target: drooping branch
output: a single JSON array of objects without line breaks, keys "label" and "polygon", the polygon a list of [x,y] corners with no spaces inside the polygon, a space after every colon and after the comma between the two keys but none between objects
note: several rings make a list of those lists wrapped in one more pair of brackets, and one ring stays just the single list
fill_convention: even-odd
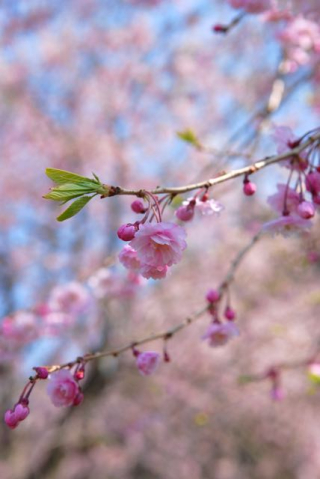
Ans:
[{"label": "drooping branch", "polygon": [[[58,371],[62,369],[69,369],[71,368],[80,362],[85,363],[97,359],[105,357],[116,357],[125,352],[137,346],[153,342],[159,340],[168,340],[180,331],[192,324],[202,317],[208,310],[208,304],[186,318],[180,323],[165,331],[154,334],[138,340],[133,341],[122,347],[110,350],[86,354],[82,357],[79,357],[72,361],[59,365],[53,365],[41,366],[47,369],[50,373]],[[219,292],[222,293],[230,284],[234,279],[235,274],[238,268],[246,256],[261,236],[261,232],[258,232],[243,249],[240,250],[232,262],[228,271],[219,288]],[[33,378],[34,381],[37,378]]]},{"label": "drooping branch", "polygon": [[[158,187],[150,191],[153,194],[170,194],[175,195],[184,193],[202,188],[209,188],[213,186],[241,176],[251,175],[264,168],[292,157],[299,157],[299,154],[309,146],[319,141],[320,141],[320,132],[317,133],[309,137],[306,141],[302,142],[297,146],[282,154],[267,157],[252,164],[245,167],[233,170],[228,173],[224,173],[214,178],[192,184],[176,187]],[[106,188],[105,197],[120,195],[131,195],[140,197],[144,195],[144,190],[140,189],[136,190],[132,189],[127,189],[117,186],[107,186]]]}]

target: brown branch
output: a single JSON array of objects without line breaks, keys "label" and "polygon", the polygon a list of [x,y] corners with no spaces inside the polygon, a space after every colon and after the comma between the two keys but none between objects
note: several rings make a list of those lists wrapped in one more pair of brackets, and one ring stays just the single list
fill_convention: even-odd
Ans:
[{"label": "brown branch", "polygon": [[[86,362],[104,357],[116,357],[124,352],[132,349],[132,347],[141,345],[161,339],[165,341],[171,338],[180,331],[193,323],[204,315],[208,310],[208,306],[206,305],[177,325],[163,332],[160,332],[132,342],[122,347],[116,349],[87,354],[74,360],[61,365],[57,365],[43,366],[51,373],[65,368],[70,369],[78,363],[81,362]],[[243,249],[239,251],[232,263],[224,279],[221,283],[219,290],[222,293],[229,284],[233,281],[236,271],[244,258],[261,236],[261,232],[257,233]]]},{"label": "brown branch", "polygon": [[[293,156],[299,157],[299,154],[310,145],[320,140],[320,132],[310,137],[298,146],[289,150],[289,151],[282,154],[265,158],[245,167],[231,171],[231,172],[222,174],[215,178],[213,178],[200,182],[178,187],[158,187],[150,192],[155,195],[160,194],[170,194],[175,195],[184,193],[202,188],[209,188],[213,186],[241,176],[249,175],[253,174],[266,167],[279,162]],[[118,186],[116,187],[107,186],[104,197],[120,195],[132,195],[141,197],[145,194],[143,189],[134,190],[126,189]]]}]

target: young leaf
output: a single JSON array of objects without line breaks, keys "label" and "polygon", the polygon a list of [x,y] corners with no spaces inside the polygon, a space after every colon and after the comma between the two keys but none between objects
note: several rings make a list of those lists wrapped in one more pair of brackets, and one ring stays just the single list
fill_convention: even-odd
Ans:
[{"label": "young leaf", "polygon": [[94,175],[96,179],[90,179],[70,172],[63,170],[52,168],[47,168],[46,171],[47,176],[54,182],[59,185],[62,185],[67,183],[78,184],[83,184],[83,185],[87,184],[92,185],[92,183],[96,184],[99,183],[98,178]]},{"label": "young leaf", "polygon": [[87,194],[92,193],[96,193],[100,187],[96,184],[90,183],[92,184],[75,184],[65,183],[51,189],[51,190],[48,194],[44,195],[44,199],[50,199],[54,201],[68,201],[74,198]]},{"label": "young leaf", "polygon": [[186,130],[179,132],[177,132],[177,136],[184,141],[193,145],[198,148],[201,148],[201,144],[195,133],[190,129],[186,129]]},{"label": "young leaf", "polygon": [[70,218],[74,216],[83,209],[86,204],[91,200],[93,196],[83,196],[72,203],[61,215],[57,217],[57,220],[61,222]]}]

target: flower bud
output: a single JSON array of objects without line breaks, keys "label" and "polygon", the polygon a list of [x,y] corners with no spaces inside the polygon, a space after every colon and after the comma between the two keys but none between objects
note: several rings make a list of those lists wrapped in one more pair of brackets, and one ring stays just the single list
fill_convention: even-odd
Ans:
[{"label": "flower bud", "polygon": [[257,188],[255,184],[249,181],[245,181],[243,185],[243,191],[246,196],[253,196],[251,195],[255,194]]},{"label": "flower bud", "polygon": [[312,218],[315,214],[315,208],[313,204],[311,202],[307,201],[304,201],[300,203],[297,209],[297,211],[300,217],[304,219],[308,219]]},{"label": "flower bud", "polygon": [[220,297],[219,291],[212,289],[211,289],[207,292],[206,296],[206,300],[210,303],[214,303],[218,301],[219,301]]},{"label": "flower bud", "polygon": [[138,214],[140,213],[144,213],[146,211],[142,201],[140,200],[136,200],[131,203],[131,207],[132,211],[133,211]]},{"label": "flower bud", "polygon": [[236,316],[236,314],[235,312],[231,307],[227,306],[224,313],[225,318],[229,320],[230,321],[234,320]]},{"label": "flower bud", "polygon": [[193,218],[194,214],[194,205],[189,205],[191,204],[184,206],[180,206],[176,211],[175,213],[176,217],[182,221],[189,221]]},{"label": "flower bud", "polygon": [[35,367],[34,369],[36,372],[39,379],[47,379],[49,374],[48,370],[46,368],[42,367]]},{"label": "flower bud", "polygon": [[124,241],[131,241],[135,236],[136,231],[136,227],[133,225],[131,224],[121,225],[117,232],[118,238]]}]

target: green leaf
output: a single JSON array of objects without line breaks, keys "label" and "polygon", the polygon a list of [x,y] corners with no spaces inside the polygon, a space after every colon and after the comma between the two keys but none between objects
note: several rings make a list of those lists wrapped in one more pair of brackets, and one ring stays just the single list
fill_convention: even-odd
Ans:
[{"label": "green leaf", "polygon": [[243,385],[241,384],[246,384],[252,381],[252,377],[248,375],[242,375],[238,377],[238,384]]},{"label": "green leaf", "polygon": [[318,374],[316,374],[310,371],[308,371],[307,376],[310,382],[315,385],[320,385],[320,375]]},{"label": "green leaf", "polygon": [[91,179],[63,170],[52,168],[46,168],[46,174],[51,180],[57,184],[62,185],[67,183],[76,184],[81,184],[85,185],[94,183],[95,184],[100,184],[98,177],[94,175],[95,179]]},{"label": "green leaf", "polygon": [[50,192],[43,197],[46,199],[50,199],[54,201],[61,201],[65,202],[83,195],[91,193],[96,193],[100,188],[100,186],[96,184],[70,184],[66,183],[56,187],[52,188]]},{"label": "green leaf", "polygon": [[74,216],[82,210],[87,203],[91,200],[93,196],[83,196],[72,203],[61,215],[57,217],[57,220],[61,222],[66,220]]},{"label": "green leaf", "polygon": [[195,133],[190,129],[186,129],[186,130],[179,132],[177,132],[177,136],[184,141],[193,145],[197,147],[197,148],[201,148],[201,144]]}]

